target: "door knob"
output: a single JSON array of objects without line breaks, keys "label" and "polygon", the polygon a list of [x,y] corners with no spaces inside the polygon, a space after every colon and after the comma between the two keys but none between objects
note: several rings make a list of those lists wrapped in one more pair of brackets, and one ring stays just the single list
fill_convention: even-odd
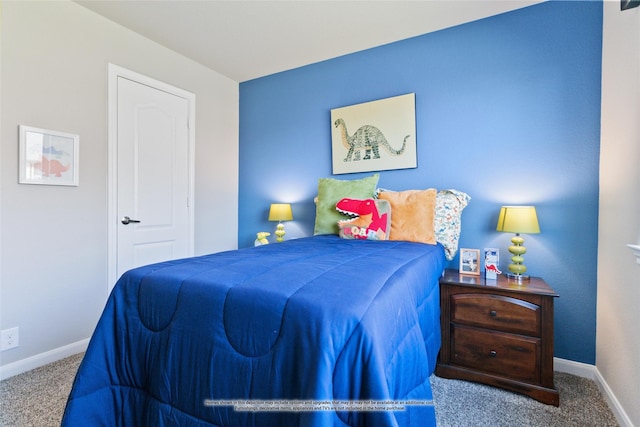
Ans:
[{"label": "door knob", "polygon": [[138,223],[142,222],[139,220],[135,220],[130,218],[131,217],[126,216],[121,219],[122,224],[126,225],[130,223]]}]

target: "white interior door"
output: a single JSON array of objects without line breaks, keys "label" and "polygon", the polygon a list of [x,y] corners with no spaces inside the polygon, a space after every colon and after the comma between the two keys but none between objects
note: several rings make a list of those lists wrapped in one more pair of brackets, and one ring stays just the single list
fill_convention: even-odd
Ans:
[{"label": "white interior door", "polygon": [[[193,100],[179,94],[169,92],[163,84],[147,80],[141,82],[130,76],[116,75],[111,82],[116,86],[112,92],[116,96],[114,117],[109,117],[116,122],[110,124],[114,139],[110,144],[115,151],[111,157],[115,162],[112,179],[114,190],[111,223],[115,224],[115,271],[109,286],[113,286],[122,273],[134,267],[193,255],[192,174],[192,134],[190,130],[190,115]],[[154,82],[163,87],[155,87]]]}]

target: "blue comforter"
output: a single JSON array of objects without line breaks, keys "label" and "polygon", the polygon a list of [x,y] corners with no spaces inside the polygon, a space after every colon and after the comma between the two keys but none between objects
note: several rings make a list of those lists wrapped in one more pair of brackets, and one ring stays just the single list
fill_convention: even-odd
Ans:
[{"label": "blue comforter", "polygon": [[280,426],[422,426],[436,425],[429,378],[433,371],[440,344],[438,280],[444,267],[443,247],[408,242],[344,240],[334,236],[314,236],[290,241],[140,267],[124,274],[113,289],[77,374],[62,420],[62,426]]}]

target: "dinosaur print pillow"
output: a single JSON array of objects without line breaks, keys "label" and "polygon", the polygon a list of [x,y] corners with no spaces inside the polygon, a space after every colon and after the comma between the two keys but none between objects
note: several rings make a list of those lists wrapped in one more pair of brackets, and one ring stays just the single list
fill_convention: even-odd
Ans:
[{"label": "dinosaur print pillow", "polygon": [[338,221],[339,233],[340,237],[346,239],[379,240],[388,240],[391,227],[391,205],[386,200],[376,200],[372,198],[366,199],[359,199],[343,198],[336,203],[336,210],[353,218]]},{"label": "dinosaur print pillow", "polygon": [[468,204],[471,198],[467,193],[453,189],[438,191],[436,202],[434,225],[434,229],[437,241],[444,246],[446,259],[450,261],[455,257],[458,249],[458,244],[461,232],[461,218],[463,210]]}]

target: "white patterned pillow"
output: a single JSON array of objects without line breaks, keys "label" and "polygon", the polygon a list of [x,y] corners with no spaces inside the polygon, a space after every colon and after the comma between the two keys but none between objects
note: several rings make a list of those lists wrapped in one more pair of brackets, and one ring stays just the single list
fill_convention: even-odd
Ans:
[{"label": "white patterned pillow", "polygon": [[443,245],[445,249],[445,256],[449,261],[454,258],[458,249],[458,245],[461,229],[461,215],[463,210],[468,204],[471,198],[470,196],[463,192],[451,189],[452,190],[441,190],[437,192],[434,222],[434,229],[437,241]]}]

